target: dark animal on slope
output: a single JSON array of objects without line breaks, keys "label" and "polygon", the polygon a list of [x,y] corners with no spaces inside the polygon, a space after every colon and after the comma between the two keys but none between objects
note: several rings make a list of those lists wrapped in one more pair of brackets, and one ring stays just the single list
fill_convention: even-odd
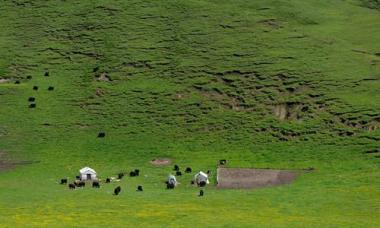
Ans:
[{"label": "dark animal on slope", "polygon": [[30,76],[27,76],[28,81],[29,80],[32,79],[32,76],[28,75]]},{"label": "dark animal on slope", "polygon": [[114,195],[118,195],[121,191],[121,187],[119,186],[115,188],[114,191]]},{"label": "dark animal on slope", "polygon": [[199,187],[203,187],[206,186],[206,182],[204,181],[200,181],[198,184]]},{"label": "dark animal on slope", "polygon": [[98,138],[104,138],[105,137],[105,133],[104,132],[100,132],[99,134],[98,132]]},{"label": "dark animal on slope", "polygon": [[187,167],[185,171],[185,173],[191,173],[192,171],[193,170],[189,167]]},{"label": "dark animal on slope", "polygon": [[80,176],[76,176],[76,180],[80,180]]},{"label": "dark animal on slope", "polygon": [[35,108],[37,106],[35,105],[37,104],[33,103],[29,105],[29,108]]},{"label": "dark animal on slope", "polygon": [[174,169],[173,170],[175,171],[179,171],[179,166],[178,165],[174,165]]},{"label": "dark animal on slope", "polygon": [[47,70],[44,75],[45,76],[49,76],[49,72]]},{"label": "dark animal on slope", "polygon": [[202,190],[200,190],[199,195],[200,197],[204,195],[204,191]]},{"label": "dark animal on slope", "polygon": [[219,160],[219,162],[220,165],[224,165],[228,162],[227,161],[226,159],[223,159]]},{"label": "dark animal on slope", "polygon": [[29,97],[28,100],[30,102],[34,102],[35,100],[35,98],[33,97]]},{"label": "dark animal on slope", "polygon": [[118,175],[118,179],[122,179],[124,177],[124,173],[119,173]]},{"label": "dark animal on slope", "polygon": [[75,189],[76,185],[72,183],[69,184],[69,189]]},{"label": "dark animal on slope", "polygon": [[137,177],[138,175],[139,177],[140,171],[139,169],[135,169],[134,171]]},{"label": "dark animal on slope", "polygon": [[37,86],[33,86],[33,90],[38,90],[39,87]]},{"label": "dark animal on slope", "polygon": [[67,178],[63,178],[62,180],[61,178],[60,184],[67,184]]},{"label": "dark animal on slope", "polygon": [[175,185],[176,184],[167,182],[166,185],[167,185],[167,189],[174,189]]},{"label": "dark animal on slope", "polygon": [[20,84],[20,82],[21,81],[17,80],[16,79],[15,84]]},{"label": "dark animal on slope", "polygon": [[193,179],[190,183],[192,184],[190,185],[194,185],[195,183]]},{"label": "dark animal on slope", "polygon": [[85,187],[85,182],[83,181],[76,181],[74,182],[77,187]]},{"label": "dark animal on slope", "polygon": [[110,178],[106,178],[106,183],[110,183],[111,181],[111,179]]},{"label": "dark animal on slope", "polygon": [[137,191],[143,191],[143,187],[142,186],[138,186],[137,189]]},{"label": "dark animal on slope", "polygon": [[135,177],[136,175],[137,174],[133,171],[132,170],[129,174],[130,177]]},{"label": "dark animal on slope", "polygon": [[182,176],[182,172],[181,171],[177,171],[176,174],[176,176]]},{"label": "dark animal on slope", "polygon": [[211,173],[210,169],[209,171],[208,169],[207,174],[210,175]]},{"label": "dark animal on slope", "polygon": [[49,86],[48,89],[48,91],[53,91],[54,89],[54,87],[53,86]]},{"label": "dark animal on slope", "polygon": [[98,181],[94,181],[92,184],[92,187],[95,188],[100,188],[100,185]]}]

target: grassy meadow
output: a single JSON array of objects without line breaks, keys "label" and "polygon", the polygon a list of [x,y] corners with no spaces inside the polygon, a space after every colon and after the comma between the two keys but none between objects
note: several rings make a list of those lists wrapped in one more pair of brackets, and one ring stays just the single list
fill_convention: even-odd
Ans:
[{"label": "grassy meadow", "polygon": [[[0,170],[0,227],[289,227],[380,227],[380,3],[375,0],[287,0],[189,0],[185,1],[97,0],[2,0],[0,4],[0,143],[0,158],[7,162],[30,161],[31,164]],[[276,187],[247,190],[216,189],[215,173],[218,159],[228,159],[228,167],[291,169],[316,168],[313,172],[304,173],[293,184]],[[72,191],[57,182],[65,176],[71,181],[83,166],[91,166],[103,178],[138,168],[142,174],[135,178],[125,177],[122,181],[102,185],[100,189],[87,188]],[[148,162],[156,158],[169,158],[183,169],[189,165],[194,171],[211,170],[211,184],[205,187],[205,197],[198,197],[199,189],[190,185],[193,173],[178,178],[180,185],[173,190],[166,190],[164,182],[174,166],[155,167]],[[123,188],[120,196],[112,196],[113,190],[118,184]],[[35,97],[36,108],[29,108],[28,97]],[[106,132],[106,138],[97,138],[98,132]],[[144,187],[144,192],[136,192],[137,184]]]}]

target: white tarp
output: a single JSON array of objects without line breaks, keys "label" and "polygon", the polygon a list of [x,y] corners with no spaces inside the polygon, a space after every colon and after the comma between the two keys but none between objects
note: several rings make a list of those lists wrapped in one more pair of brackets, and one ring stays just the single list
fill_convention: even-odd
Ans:
[{"label": "white tarp", "polygon": [[169,183],[167,184],[173,184],[175,186],[177,183],[176,179],[174,175],[169,175],[168,178],[167,182]]},{"label": "white tarp", "polygon": [[206,182],[204,183],[209,184],[208,175],[205,173],[201,171],[194,176],[194,181],[198,184],[202,183],[200,182]]}]

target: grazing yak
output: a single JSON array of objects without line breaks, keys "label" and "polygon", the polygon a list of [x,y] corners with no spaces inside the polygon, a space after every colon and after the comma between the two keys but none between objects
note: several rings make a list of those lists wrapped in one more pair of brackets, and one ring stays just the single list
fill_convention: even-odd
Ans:
[{"label": "grazing yak", "polygon": [[173,170],[175,171],[179,171],[179,166],[178,165],[174,165],[174,169]]},{"label": "grazing yak", "polygon": [[48,77],[46,76],[49,76],[49,71],[46,71],[44,75],[44,76]]},{"label": "grazing yak", "polygon": [[34,102],[35,100],[35,98],[33,97],[29,97],[28,100],[30,102]]},{"label": "grazing yak", "polygon": [[114,191],[114,195],[118,195],[121,191],[121,187],[119,186],[115,188]]},{"label": "grazing yak", "polygon": [[193,170],[189,167],[187,167],[185,171],[185,173],[191,173],[192,171]]},{"label": "grazing yak", "polygon": [[182,172],[181,171],[177,171],[176,174],[176,176],[182,176]]},{"label": "grazing yak", "polygon": [[124,177],[124,173],[119,173],[118,175],[118,179],[122,179]]},{"label": "grazing yak", "polygon": [[104,138],[105,137],[105,133],[103,132],[99,132],[98,134],[98,138]]},{"label": "grazing yak", "polygon": [[26,78],[29,80],[32,79],[32,76],[28,75]]},{"label": "grazing yak", "polygon": [[220,165],[224,165],[228,162],[227,161],[226,159],[223,159],[219,160],[219,162]]},{"label": "grazing yak", "polygon": [[137,177],[138,175],[139,177],[140,171],[139,169],[135,169],[134,171]]},{"label": "grazing yak", "polygon": [[136,175],[137,174],[133,171],[132,170],[129,174],[130,177],[135,177]]},{"label": "grazing yak", "polygon": [[39,87],[37,86],[33,86],[33,90],[38,90]]},{"label": "grazing yak", "polygon": [[111,181],[111,179],[110,178],[106,178],[106,183],[110,183]]},{"label": "grazing yak", "polygon": [[69,189],[75,189],[75,184],[71,183],[69,185]]},{"label": "grazing yak", "polygon": [[95,188],[100,188],[100,185],[98,181],[94,181],[92,184],[92,187]]},{"label": "grazing yak", "polygon": [[78,187],[85,187],[85,183],[86,182],[77,180],[75,181],[74,182],[75,186]]},{"label": "grazing yak", "polygon": [[204,191],[202,190],[200,190],[199,195],[200,197],[204,195]]},{"label": "grazing yak", "polygon": [[143,187],[142,186],[138,186],[137,189],[137,191],[143,191]]},{"label": "grazing yak", "polygon": [[16,79],[15,84],[20,84],[20,82],[21,81],[17,80]]},{"label": "grazing yak", "polygon": [[29,108],[36,108],[36,104],[34,103],[33,103],[29,105]]},{"label": "grazing yak", "polygon": [[54,87],[53,86],[49,86],[48,89],[48,91],[53,91],[54,89]]},{"label": "grazing yak", "polygon": [[60,184],[67,184],[67,178],[63,178],[62,180],[61,178]]}]

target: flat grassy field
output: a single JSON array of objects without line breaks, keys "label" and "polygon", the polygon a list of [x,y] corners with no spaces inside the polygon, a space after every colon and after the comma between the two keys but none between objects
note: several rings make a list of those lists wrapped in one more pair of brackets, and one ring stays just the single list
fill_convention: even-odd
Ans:
[{"label": "flat grassy field", "polygon": [[[0,227],[303,227],[380,227],[380,3],[376,0],[228,0],[145,1],[127,0],[2,0],[0,4]],[[217,189],[215,173],[219,159],[228,159],[227,167],[289,169],[297,170],[313,167],[315,171],[302,174],[294,183],[277,187],[249,190]],[[120,182],[102,185],[100,189],[85,188],[72,191],[57,182],[67,176],[71,182],[83,166],[91,166],[103,178],[138,168],[142,174],[135,178],[126,177]],[[167,191],[164,181],[175,163],[183,169],[188,166],[195,171],[178,178],[179,187]],[[189,184],[195,172],[211,170],[211,183],[205,189],[205,197],[198,197],[199,189]],[[170,158],[174,162],[169,166],[155,167],[149,162],[156,158]],[[35,97],[36,108],[29,108],[28,97]],[[122,189],[120,196],[111,195],[118,184]],[[106,132],[106,138],[97,138],[98,132]],[[136,192],[137,185],[143,185],[144,192]]]}]

